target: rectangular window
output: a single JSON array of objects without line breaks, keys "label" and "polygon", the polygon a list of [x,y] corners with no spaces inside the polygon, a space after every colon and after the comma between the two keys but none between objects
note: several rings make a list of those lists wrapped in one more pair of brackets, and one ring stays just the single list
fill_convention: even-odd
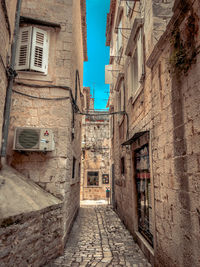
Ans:
[{"label": "rectangular window", "polygon": [[137,47],[136,47],[133,57],[130,64],[130,73],[131,77],[130,82],[131,91],[131,95],[134,96],[135,92],[137,91],[139,83],[138,80],[138,51]]},{"label": "rectangular window", "polygon": [[99,186],[99,172],[95,171],[91,171],[87,173],[87,186]]},{"label": "rectangular window", "polygon": [[103,174],[102,177],[102,184],[109,184],[109,174]]},{"label": "rectangular window", "polygon": [[141,83],[143,82],[144,76],[144,63],[143,46],[143,42],[142,29],[140,29],[137,35],[136,39],[137,41],[135,49],[132,57],[129,64],[128,69],[128,98],[133,97],[139,88]]},{"label": "rectangular window", "polygon": [[121,19],[118,26],[117,37],[117,56],[121,57],[119,56],[121,56],[122,42],[122,19]]},{"label": "rectangular window", "polygon": [[125,173],[125,159],[123,156],[121,159],[121,174],[124,175]]},{"label": "rectangular window", "polygon": [[136,179],[137,198],[138,220],[138,224],[139,232],[146,238],[149,243],[153,246],[152,224],[152,215],[151,194],[150,169],[149,162],[149,151],[148,144],[145,145],[139,149],[135,150],[135,157]]},{"label": "rectangular window", "polygon": [[18,43],[17,46],[16,57],[15,68],[16,70],[35,71],[47,74],[48,64],[49,41],[48,32],[41,29],[34,27],[30,26],[28,27],[21,27],[19,31]]},{"label": "rectangular window", "polygon": [[79,167],[78,176],[79,174],[78,178],[80,179],[81,173],[81,163],[79,163]]},{"label": "rectangular window", "polygon": [[75,177],[75,173],[76,163],[76,159],[77,158],[73,157],[73,161],[72,172],[72,179],[76,178]]}]

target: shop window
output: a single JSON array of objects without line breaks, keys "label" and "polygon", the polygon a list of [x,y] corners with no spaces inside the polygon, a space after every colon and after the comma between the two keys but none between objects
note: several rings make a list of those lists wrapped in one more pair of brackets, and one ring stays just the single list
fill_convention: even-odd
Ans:
[{"label": "shop window", "polygon": [[87,186],[99,186],[99,172],[91,171],[87,173]]},{"label": "shop window", "polygon": [[42,73],[47,74],[48,64],[49,41],[48,32],[41,29],[34,27],[30,26],[28,27],[21,27],[19,31],[18,43],[17,46],[16,59],[15,68],[16,70],[31,71],[41,72]]},{"label": "shop window", "polygon": [[137,198],[138,220],[138,225],[139,231],[147,240],[151,245],[153,245],[152,224],[152,214],[151,193],[150,168],[149,163],[149,153],[148,144],[145,145],[135,151],[135,160],[136,176]]},{"label": "shop window", "polygon": [[102,184],[109,184],[109,174],[103,174],[102,177]]}]

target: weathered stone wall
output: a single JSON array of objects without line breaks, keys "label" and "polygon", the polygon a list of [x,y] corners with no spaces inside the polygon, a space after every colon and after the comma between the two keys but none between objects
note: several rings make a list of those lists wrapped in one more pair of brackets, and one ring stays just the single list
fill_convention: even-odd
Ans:
[{"label": "weathered stone wall", "polygon": [[[159,49],[158,56],[150,61],[150,65],[152,68],[152,99],[153,103],[158,103],[151,107],[154,115],[153,122],[160,122],[158,123],[153,123],[152,140],[153,168],[155,195],[155,223],[156,229],[155,236],[156,240],[155,249],[156,266],[198,266],[200,262],[199,249],[200,251],[199,197],[200,189],[199,172],[199,168],[200,118],[199,109],[200,91],[199,92],[200,84],[199,76],[200,64],[200,56],[192,53],[200,46],[199,34],[200,22],[199,1],[187,1],[174,9],[175,13],[172,22],[168,25],[168,30],[160,41],[156,49]],[[181,54],[183,46],[187,54],[182,54],[184,61],[179,61],[178,50]],[[170,44],[165,42],[166,38],[172,40]],[[179,41],[182,40],[181,47]],[[159,103],[159,111],[157,108]]]},{"label": "weathered stone wall", "polygon": [[[83,70],[83,47],[81,19],[81,8],[80,1],[42,1],[23,0],[22,3],[21,15],[27,17],[58,24],[62,27],[41,26],[39,23],[35,26],[48,31],[50,40],[49,50],[48,73],[44,75],[36,72],[18,71],[18,75],[15,80],[14,89],[22,93],[40,98],[33,98],[13,93],[8,148],[8,163],[46,190],[63,201],[63,213],[64,217],[63,222],[63,239],[65,239],[79,206],[79,195],[80,187],[78,174],[81,152],[81,116],[75,114],[73,120],[73,111],[69,91],[61,88],[58,86],[67,86],[71,88],[74,99],[76,94],[75,90],[76,74],[77,69],[79,72],[80,82],[77,86],[77,104],[81,110],[81,102],[80,91],[82,90]],[[46,154],[35,152],[22,153],[12,150],[15,127],[27,127],[50,128],[53,130],[55,141],[55,150]],[[73,157],[76,158],[75,174],[76,178],[72,180],[72,167]],[[44,97],[53,99],[49,100],[38,99]],[[29,26],[32,24],[22,23],[21,25]],[[69,99],[57,100],[54,98],[63,98]],[[71,137],[74,130],[74,138]]]},{"label": "weathered stone wall", "polygon": [[49,261],[62,253],[62,216],[60,216],[62,210],[62,206],[63,205],[59,204],[36,212],[28,213],[9,218],[2,223],[0,230],[0,238],[1,242],[0,251],[0,266],[14,267],[15,266],[42,266]]},{"label": "weathered stone wall", "polygon": [[[137,199],[133,152],[132,146],[124,147],[120,145],[128,138],[127,133],[127,117],[120,115],[114,115],[114,133],[112,141],[112,150],[114,169],[115,203],[117,212],[122,220],[131,232],[148,258],[153,263],[153,249],[138,232],[138,222]],[[128,67],[130,63],[131,57],[126,55],[125,54],[129,36],[130,36],[130,31],[121,31],[126,37],[123,38],[123,48],[122,57],[119,63],[115,60],[113,60],[113,69],[118,69],[124,74],[124,78],[122,78],[121,83],[125,85],[125,110],[128,114],[129,120],[128,131],[130,139],[135,133],[153,129],[152,128],[152,121],[151,110],[152,106],[151,97],[151,73],[149,69],[144,66],[145,78],[141,83],[134,95],[130,98],[129,91],[132,90],[132,85],[130,81],[130,75]],[[127,16],[126,15],[126,4],[124,4],[122,19],[122,27],[127,28],[132,28],[133,23],[136,18],[143,18],[143,28],[142,33],[143,35],[144,63],[146,58],[151,52],[154,46],[154,25],[155,19],[153,15],[153,1],[141,1],[134,4],[134,11]],[[119,86],[120,84],[119,77],[115,74],[113,77],[113,91],[112,95],[113,101],[114,111],[120,111],[119,104],[120,90],[122,95],[123,86]],[[122,175],[121,164],[121,159],[124,158],[125,166],[125,173]],[[132,44],[133,48],[130,52],[133,53],[134,49],[135,39]],[[114,45],[116,45],[115,39],[114,28],[113,31]],[[116,10],[119,9],[117,5]],[[162,29],[164,31],[164,25]],[[151,182],[153,185],[153,180]]]},{"label": "weathered stone wall", "polygon": [[[123,119],[119,120],[116,115],[114,125],[113,152],[115,168],[115,190],[116,208],[121,218],[135,237],[146,254],[152,262],[155,255],[155,266],[199,266],[199,238],[199,182],[198,178],[199,172],[199,124],[199,53],[195,60],[190,60],[190,57],[196,55],[196,49],[199,45],[199,1],[175,1],[182,5],[183,11],[182,15],[183,22],[178,16],[179,12],[175,8],[175,13],[171,24],[167,26],[168,35],[164,34],[156,50],[154,50],[155,43],[152,36],[157,36],[158,32],[153,31],[153,24],[148,22],[152,21],[157,22],[153,16],[153,9],[149,8],[152,13],[149,18],[145,16],[144,27],[145,46],[146,59],[151,62],[151,70],[145,65],[145,79],[135,98],[128,100],[127,92],[129,87],[127,76],[127,61],[124,68],[126,92],[125,98],[126,102],[125,106],[129,116],[129,138],[136,133],[148,130],[150,134],[149,143],[150,154],[152,194],[153,222],[154,252],[150,246],[138,233],[138,225],[134,157],[131,150],[134,150],[135,144],[126,148],[119,147],[126,140],[126,136],[121,134]],[[180,49],[178,52],[169,45],[173,44],[176,49],[177,31],[178,29],[185,44],[191,46],[187,51]],[[119,93],[114,91],[113,96],[114,110],[118,111]],[[125,156],[125,176],[121,175],[120,166],[120,158]],[[181,65],[181,76],[179,67],[174,73],[174,66]],[[193,8],[187,11],[187,3],[192,4]],[[169,30],[174,31],[174,35],[169,35]],[[117,88],[115,78],[113,88]],[[127,125],[125,117],[124,124],[125,130]],[[165,26],[159,23],[163,31]],[[167,22],[170,16],[165,16]],[[167,11],[169,6],[166,0]],[[180,19],[175,24],[176,18]],[[173,24],[177,25],[174,29]],[[116,69],[117,65],[112,68]]]},{"label": "weathered stone wall", "polygon": [[[0,8],[0,43],[1,43],[0,50],[0,96],[1,94],[0,103],[0,141],[2,137],[2,135],[3,115],[4,111],[4,105],[6,93],[7,85],[7,81],[6,68],[8,67],[9,61],[11,54],[11,45],[13,36],[14,24],[16,5],[17,0],[12,0],[10,1],[1,1]],[[1,143],[0,145],[0,150],[1,148]]]},{"label": "weathered stone wall", "polygon": [[[109,133],[109,123],[108,116],[102,116],[102,119],[98,121],[95,116],[93,121],[90,117],[86,118],[83,125],[82,134],[83,145],[82,146],[82,165],[83,171],[82,169],[81,199],[87,199],[91,200],[106,199],[106,188],[109,187],[110,189],[110,168],[109,159],[110,155],[109,150],[110,146]],[[99,171],[99,186],[88,186],[87,181],[87,175],[88,171]],[[103,184],[102,179],[103,174],[109,174],[109,184]]]}]

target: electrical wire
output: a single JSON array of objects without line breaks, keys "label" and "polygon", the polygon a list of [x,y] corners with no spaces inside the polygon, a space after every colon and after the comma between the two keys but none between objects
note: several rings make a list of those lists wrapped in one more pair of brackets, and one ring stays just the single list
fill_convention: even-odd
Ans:
[{"label": "electrical wire", "polygon": [[[13,92],[24,96],[29,97],[36,99],[45,100],[57,100],[55,101],[70,99],[71,101],[71,102],[73,113],[72,125],[74,126],[74,115],[75,113],[80,115],[91,116],[97,116],[101,115],[106,116],[115,115],[119,114],[124,115],[127,117],[127,122],[129,121],[129,117],[127,112],[125,111],[107,112],[101,113],[102,112],[94,113],[90,113],[82,112],[77,104],[77,103],[76,99],[74,99],[71,88],[67,86],[49,85],[42,85],[28,84],[20,82],[16,82],[17,85],[30,87],[33,88],[59,88],[70,92],[70,97],[52,98],[46,98],[29,95],[15,90],[13,90]],[[75,94],[75,98],[77,94],[76,92],[77,88],[77,82],[79,82],[79,90],[80,88],[80,81],[78,72],[76,70],[76,77]],[[127,137],[129,130],[127,125],[127,127]],[[129,123],[126,124],[129,125]]]},{"label": "electrical wire", "polygon": [[[139,11],[135,11],[133,6],[133,9],[128,3],[128,1],[126,1],[126,4],[131,11],[131,12],[140,13],[142,12]],[[135,3],[134,2],[134,4],[135,4]]]},{"label": "electrical wire", "polygon": [[17,82],[15,81],[16,84],[21,86],[25,86],[35,88],[58,88],[63,89],[69,91],[71,90],[71,88],[67,86],[57,85],[51,85],[53,84],[49,85],[42,85],[32,84],[28,84],[20,82]]},{"label": "electrical wire", "polygon": [[27,94],[14,90],[12,90],[14,93],[25,96],[36,99],[45,100],[54,100],[58,101],[59,100],[63,100],[70,99],[70,97],[66,97],[56,98],[52,98],[40,97]]}]

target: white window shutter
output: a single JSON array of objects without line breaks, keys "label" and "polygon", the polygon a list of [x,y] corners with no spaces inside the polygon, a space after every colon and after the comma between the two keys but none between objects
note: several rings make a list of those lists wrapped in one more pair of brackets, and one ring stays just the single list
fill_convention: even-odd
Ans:
[{"label": "white window shutter", "polygon": [[118,27],[119,28],[118,31],[118,56],[119,54],[120,50],[122,46],[122,32],[121,34],[122,28],[122,21],[121,19]]},{"label": "white window shutter", "polygon": [[31,27],[26,27],[20,28],[19,32],[17,48],[16,55],[15,69],[18,70],[24,70],[29,69],[30,65],[30,53],[31,45],[32,31],[32,27],[30,26]]},{"label": "white window shutter", "polygon": [[49,41],[48,32],[34,27],[33,29],[32,40],[31,59],[30,66],[30,70],[34,70],[40,72],[47,73],[48,65],[48,57],[49,45]]},{"label": "white window shutter", "polygon": [[128,90],[128,100],[132,95],[132,78],[133,72],[132,67],[132,63],[130,60],[128,67],[128,74],[127,78]]},{"label": "white window shutter", "polygon": [[138,53],[138,78],[139,80],[137,81],[140,81],[142,77],[143,73],[143,48],[142,33],[142,29],[140,29],[138,33],[137,47]]}]

